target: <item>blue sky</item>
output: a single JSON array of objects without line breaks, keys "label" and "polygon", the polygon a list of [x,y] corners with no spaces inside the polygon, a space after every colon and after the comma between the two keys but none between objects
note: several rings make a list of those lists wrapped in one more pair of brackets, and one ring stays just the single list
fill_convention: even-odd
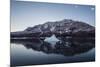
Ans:
[{"label": "blue sky", "polygon": [[29,2],[17,1],[13,0],[11,3],[11,29],[12,33],[14,31],[20,31],[26,29],[28,27],[33,27],[35,25],[42,24],[48,21],[57,21],[65,19],[71,19],[85,22],[93,26],[95,26],[95,6],[91,5],[83,5],[67,4],[63,4],[51,3],[35,2]]}]

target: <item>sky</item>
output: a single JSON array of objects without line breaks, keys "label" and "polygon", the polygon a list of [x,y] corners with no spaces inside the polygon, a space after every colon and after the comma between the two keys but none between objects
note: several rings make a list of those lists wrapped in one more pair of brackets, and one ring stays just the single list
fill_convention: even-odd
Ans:
[{"label": "sky", "polygon": [[84,5],[68,4],[64,4],[52,3],[36,2],[28,2],[20,1],[12,0],[11,3],[11,14],[10,12],[11,16],[10,14],[11,18],[11,32],[17,31],[21,31],[26,29],[28,27],[32,27],[39,24],[42,24],[49,21],[59,21],[65,19],[70,19],[78,21],[82,21],[89,24],[93,26],[95,26],[95,6],[91,5]]}]

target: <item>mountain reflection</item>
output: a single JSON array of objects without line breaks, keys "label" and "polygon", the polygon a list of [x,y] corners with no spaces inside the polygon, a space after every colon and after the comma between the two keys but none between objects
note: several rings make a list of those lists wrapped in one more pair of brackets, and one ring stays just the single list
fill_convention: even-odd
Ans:
[{"label": "mountain reflection", "polygon": [[28,49],[36,50],[37,51],[41,51],[47,54],[60,54],[66,56],[71,56],[82,53],[86,52],[95,47],[95,43],[94,39],[90,38],[87,39],[83,38],[61,38],[62,40],[57,42],[53,44],[48,42],[46,42],[42,40],[36,39],[38,40],[32,39],[34,40],[27,40],[29,39],[25,40],[20,40],[22,39],[18,40],[20,39],[12,40],[11,39],[11,43],[21,44],[22,45]]}]

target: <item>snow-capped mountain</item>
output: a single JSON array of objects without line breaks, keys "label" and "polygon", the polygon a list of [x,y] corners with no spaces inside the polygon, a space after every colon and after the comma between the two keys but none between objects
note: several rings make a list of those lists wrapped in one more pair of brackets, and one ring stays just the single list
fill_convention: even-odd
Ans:
[{"label": "snow-capped mountain", "polygon": [[95,27],[92,26],[86,23],[80,21],[76,21],[68,19],[64,19],[64,20],[52,22],[45,22],[47,23],[37,25],[33,27],[29,27],[23,31],[17,32],[11,32],[11,37],[15,37],[13,36],[18,37],[16,36],[23,37],[29,37],[33,36],[33,37],[37,36],[40,37],[49,36],[49,37],[54,34],[57,36],[95,36]]}]

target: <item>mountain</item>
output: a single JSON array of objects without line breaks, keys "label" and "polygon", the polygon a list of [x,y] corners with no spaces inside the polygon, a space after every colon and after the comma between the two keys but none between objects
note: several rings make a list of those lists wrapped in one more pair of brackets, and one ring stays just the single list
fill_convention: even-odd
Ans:
[{"label": "mountain", "polygon": [[66,37],[64,36],[74,36],[81,37],[79,36],[86,37],[84,36],[88,37],[86,36],[94,37],[95,35],[95,27],[92,26],[86,23],[80,21],[76,21],[69,19],[64,19],[64,20],[52,22],[47,22],[43,24],[36,25],[33,27],[29,27],[23,31],[13,32],[11,32],[11,37],[49,37],[54,34],[55,34],[56,37],[62,36]]}]

